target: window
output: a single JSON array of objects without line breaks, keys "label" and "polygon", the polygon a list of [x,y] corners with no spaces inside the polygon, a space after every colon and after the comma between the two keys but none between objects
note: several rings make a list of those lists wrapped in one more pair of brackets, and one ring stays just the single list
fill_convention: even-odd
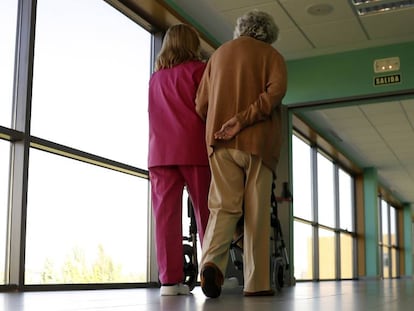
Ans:
[{"label": "window", "polygon": [[34,149],[32,148],[30,158],[27,228],[26,263],[25,284],[88,283],[146,282],[147,260],[146,251],[147,247],[148,193],[148,184],[147,180]]},{"label": "window", "polygon": [[389,237],[391,248],[391,258],[392,264],[391,271],[392,277],[397,277],[398,275],[398,246],[397,225],[397,211],[394,207],[390,206],[390,239]]},{"label": "window", "polygon": [[67,0],[38,0],[36,27],[35,53],[33,79],[32,112],[31,134],[42,138],[114,160],[147,169],[148,125],[147,118],[147,92],[150,73],[150,47],[151,35],[105,2],[100,0],[79,1]]},{"label": "window", "polygon": [[343,170],[339,168],[339,205],[340,223],[339,225],[341,229],[352,232],[354,231],[353,214],[353,180],[351,176]]},{"label": "window", "polygon": [[340,278],[343,279],[351,279],[353,278],[354,270],[354,261],[353,256],[354,258],[353,245],[354,243],[353,238],[351,234],[341,233],[340,234],[340,267],[341,273]]},{"label": "window", "polygon": [[324,153],[298,137],[293,135],[292,140],[293,193],[294,237],[294,257],[295,277],[299,280],[319,279],[323,280],[342,279],[352,279],[354,275],[354,227],[353,178],[330,159]]},{"label": "window", "polygon": [[335,279],[336,277],[335,271],[336,267],[335,236],[333,231],[325,229],[319,228],[318,236],[319,238],[318,242],[319,248],[319,279]]},{"label": "window", "polygon": [[2,228],[0,231],[0,284],[5,284],[5,277],[4,273],[5,269],[6,249],[6,241],[8,205],[8,195],[9,159],[9,155],[10,145],[7,141],[0,140],[0,228]]},{"label": "window", "polygon": [[380,238],[379,244],[381,257],[382,269],[382,278],[393,278],[398,277],[398,246],[397,223],[397,209],[380,197],[379,200],[380,229],[379,240]]},{"label": "window", "polygon": [[293,193],[300,193],[300,195],[295,196],[294,203],[294,216],[300,218],[308,220],[312,220],[312,176],[311,169],[312,165],[311,156],[311,149],[309,145],[296,136],[292,136],[292,144],[293,180],[294,180],[293,187]]},{"label": "window", "polygon": [[[149,203],[147,178],[138,177],[125,171],[125,167],[145,171],[147,167],[148,134],[147,93],[151,60],[151,34],[104,1],[98,0],[37,0],[37,8],[31,115],[31,135],[36,141],[36,149],[31,148],[29,156],[25,272],[25,284],[67,284],[147,282],[148,218]],[[100,166],[101,159],[111,161],[111,169]],[[79,154],[88,159],[88,163],[76,160]]]},{"label": "window", "polygon": [[333,163],[324,156],[318,151],[317,158],[318,190],[317,194],[318,202],[318,222],[326,226],[333,228],[335,227],[335,202],[334,198],[335,194],[334,183],[334,168]]},{"label": "window", "polygon": [[11,121],[12,102],[13,92],[14,64],[16,35],[17,13],[17,9],[18,1],[14,0],[2,0],[0,3],[0,79],[0,126],[10,127]]},{"label": "window", "polygon": [[301,280],[312,280],[313,276],[313,239],[312,226],[299,221],[294,221],[294,270],[296,279]]},{"label": "window", "polygon": [[338,170],[339,186],[339,227],[341,231],[340,236],[340,255],[341,279],[353,279],[354,264],[353,239],[352,234],[355,230],[354,228],[353,197],[353,179],[348,173],[341,169]]}]

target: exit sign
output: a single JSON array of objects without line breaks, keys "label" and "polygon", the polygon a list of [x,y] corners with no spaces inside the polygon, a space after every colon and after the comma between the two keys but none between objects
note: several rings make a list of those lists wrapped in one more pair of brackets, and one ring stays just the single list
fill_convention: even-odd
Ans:
[{"label": "exit sign", "polygon": [[374,86],[379,86],[393,84],[400,83],[401,81],[401,75],[399,74],[394,74],[392,75],[382,76],[378,77],[374,77]]}]

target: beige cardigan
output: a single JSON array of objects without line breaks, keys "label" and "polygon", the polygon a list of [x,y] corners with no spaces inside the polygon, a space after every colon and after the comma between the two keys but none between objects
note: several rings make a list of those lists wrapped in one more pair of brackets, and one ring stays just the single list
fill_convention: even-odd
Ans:
[{"label": "beige cardigan", "polygon": [[[196,100],[196,111],[206,122],[206,142],[209,155],[213,153],[215,148],[221,147],[238,149],[261,157],[265,165],[275,172],[279,157],[282,139],[281,130],[281,102],[286,92],[287,86],[287,71],[285,61],[279,52],[270,45],[250,37],[241,37],[224,44],[215,51],[209,60],[198,90]],[[236,137],[229,141],[219,141],[214,139],[214,133],[220,129],[223,123],[236,115],[242,125],[242,129]]]}]

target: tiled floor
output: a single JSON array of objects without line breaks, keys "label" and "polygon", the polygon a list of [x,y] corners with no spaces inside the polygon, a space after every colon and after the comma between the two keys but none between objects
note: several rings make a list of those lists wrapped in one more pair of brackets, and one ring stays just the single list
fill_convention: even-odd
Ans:
[{"label": "tiled floor", "polygon": [[194,311],[198,310],[209,311],[217,311],[221,310],[230,311],[264,311],[268,310],[291,311],[309,311],[313,310],[334,311],[346,310],[359,311],[386,311],[394,310],[398,311],[413,310],[414,306],[414,279],[400,279],[396,280],[372,281],[314,282],[299,283],[292,287],[287,287],[273,297],[242,297],[242,288],[232,289],[224,289],[222,295],[216,299],[206,299],[199,287],[194,288],[192,296],[159,297],[159,289],[133,289],[41,292],[9,293],[0,293],[0,310],[9,311],[129,311],[153,311],[158,310],[167,311]]}]

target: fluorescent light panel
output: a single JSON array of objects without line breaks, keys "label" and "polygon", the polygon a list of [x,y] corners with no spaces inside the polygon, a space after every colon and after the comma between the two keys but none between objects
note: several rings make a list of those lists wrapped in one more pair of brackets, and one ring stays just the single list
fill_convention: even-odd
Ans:
[{"label": "fluorescent light panel", "polygon": [[414,7],[414,0],[351,0],[359,16],[370,14],[381,13],[387,12],[393,10],[397,10],[409,8]]}]

